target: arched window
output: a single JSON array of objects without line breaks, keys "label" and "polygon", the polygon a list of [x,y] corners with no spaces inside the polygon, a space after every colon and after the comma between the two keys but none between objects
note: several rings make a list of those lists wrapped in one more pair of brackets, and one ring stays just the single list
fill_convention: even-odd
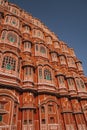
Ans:
[{"label": "arched window", "polygon": [[47,68],[45,71],[44,69],[44,79],[48,80],[52,80],[51,73]]},{"label": "arched window", "polygon": [[66,87],[64,75],[60,75],[59,74],[58,79],[59,88],[63,88],[64,87],[65,88]]},{"label": "arched window", "polygon": [[28,48],[26,49],[30,48],[31,50],[31,42],[26,42],[28,41],[24,42],[24,47],[25,49]]},{"label": "arched window", "polygon": [[60,63],[61,65],[65,65],[66,64],[66,60],[64,56],[62,54],[60,57],[59,55]]},{"label": "arched window", "polygon": [[87,89],[86,88],[83,80],[79,78],[77,78],[75,79],[76,83],[77,89],[82,91],[83,90]]},{"label": "arched window", "polygon": [[52,40],[50,36],[47,36],[46,38],[47,44],[52,44]]},{"label": "arched window", "polygon": [[25,41],[24,44],[24,51],[27,52],[25,51],[30,52],[31,52],[32,43],[28,41]]},{"label": "arched window", "polygon": [[53,112],[53,105],[50,105],[49,103],[48,107],[48,111],[49,113]]},{"label": "arched window", "polygon": [[69,57],[67,58],[68,62],[68,66],[70,67],[74,67],[75,68],[76,67],[74,59],[71,57]]},{"label": "arched window", "polygon": [[85,88],[85,86],[83,80],[80,80],[80,84],[81,88]]},{"label": "arched window", "polygon": [[55,43],[54,41],[54,47],[56,48],[60,48],[60,43],[56,41]]},{"label": "arched window", "polygon": [[55,53],[51,53],[52,61],[58,61],[57,57],[57,53],[53,52]]},{"label": "arched window", "polygon": [[64,83],[64,76],[59,76],[58,79],[59,79],[59,83],[62,84]]},{"label": "arched window", "polygon": [[80,61],[76,63],[79,71],[83,71],[82,63]]},{"label": "arched window", "polygon": [[70,89],[74,89],[75,88],[75,84],[73,78],[68,78],[67,80],[69,88]]},{"label": "arched window", "polygon": [[42,68],[39,68],[39,78],[42,78]]},{"label": "arched window", "polygon": [[41,112],[44,113],[45,113],[45,109],[43,105],[41,108]]},{"label": "arched window", "polygon": [[11,42],[16,43],[17,41],[17,35],[11,32],[9,32],[7,36],[7,39]]},{"label": "arched window", "polygon": [[6,37],[6,35],[7,31],[4,30],[2,33],[1,38],[3,41]]},{"label": "arched window", "polygon": [[8,24],[9,24],[17,28],[19,27],[19,19],[15,18],[17,17],[9,16],[7,15],[5,18],[5,23]]},{"label": "arched window", "polygon": [[32,68],[30,67],[26,67],[25,70],[25,75],[31,75],[32,73]]},{"label": "arched window", "polygon": [[24,32],[26,33],[30,33],[31,29],[30,26],[26,25],[24,25]]},{"label": "arched window", "polygon": [[16,19],[14,17],[12,20],[12,25],[14,25],[15,27],[16,23]]},{"label": "arched window", "polygon": [[12,16],[11,21],[12,26],[18,27],[19,25],[19,20],[17,18],[13,17]]},{"label": "arched window", "polygon": [[46,54],[46,50],[42,45],[40,48],[40,52],[44,54]]},{"label": "arched window", "polygon": [[10,16],[6,16],[5,21],[7,24],[10,20]]},{"label": "arched window", "polygon": [[76,81],[77,90],[79,87],[80,89],[80,83],[78,78],[76,78],[75,82]]},{"label": "arched window", "polygon": [[36,45],[36,51],[38,51],[38,45]]},{"label": "arched window", "polygon": [[11,7],[10,10],[14,15],[20,15],[20,13],[18,9],[14,7]]},{"label": "arched window", "polygon": [[11,70],[15,71],[16,65],[16,60],[14,58],[7,56],[5,56],[3,60],[2,67],[2,68],[6,68],[7,70]]},{"label": "arched window", "polygon": [[42,31],[35,29],[33,29],[32,33],[33,37],[37,37],[38,38],[44,39],[44,35]]},{"label": "arched window", "polygon": [[64,44],[62,44],[62,51],[64,52],[68,52],[68,49],[66,45]]}]

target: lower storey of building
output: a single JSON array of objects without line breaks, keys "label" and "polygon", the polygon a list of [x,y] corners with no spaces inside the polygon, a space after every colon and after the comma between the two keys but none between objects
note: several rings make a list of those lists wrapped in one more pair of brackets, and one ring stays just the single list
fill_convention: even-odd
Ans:
[{"label": "lower storey of building", "polygon": [[36,94],[32,91],[28,91],[20,92],[10,89],[4,88],[6,89],[1,88],[3,89],[0,89],[0,130],[87,130],[87,99],[81,99],[77,97],[71,98],[69,96],[65,95],[63,95],[59,97],[50,93],[44,93]]}]

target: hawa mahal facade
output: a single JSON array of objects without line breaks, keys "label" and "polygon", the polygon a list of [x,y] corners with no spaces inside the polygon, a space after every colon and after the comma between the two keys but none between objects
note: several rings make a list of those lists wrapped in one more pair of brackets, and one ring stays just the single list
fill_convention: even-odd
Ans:
[{"label": "hawa mahal facade", "polygon": [[5,0],[0,0],[0,130],[87,130],[87,79],[84,74],[81,62],[76,56],[73,49],[67,46],[67,44],[59,40],[57,36],[52,32],[39,20],[18,7],[18,6],[9,2]]}]

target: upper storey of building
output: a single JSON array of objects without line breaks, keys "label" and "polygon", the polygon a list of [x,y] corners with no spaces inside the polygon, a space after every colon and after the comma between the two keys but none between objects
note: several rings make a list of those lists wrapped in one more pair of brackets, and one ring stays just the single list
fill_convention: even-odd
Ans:
[{"label": "upper storey of building", "polygon": [[29,14],[14,4],[12,4],[4,0],[0,0],[0,17],[1,25],[0,23],[1,29],[1,41],[10,41],[10,46],[12,41],[14,43],[16,43],[12,45],[14,46],[21,49],[20,47],[22,42],[31,41],[34,43],[43,43],[46,47],[49,46],[50,51],[52,51],[53,52],[54,50],[61,54],[64,53],[66,53],[66,55],[70,55],[75,57],[75,54],[73,49],[68,47],[67,44],[62,41],[59,40],[57,36],[46,27],[41,21],[36,18],[35,18],[30,14]]},{"label": "upper storey of building", "polygon": [[[0,66],[0,70],[1,82],[4,81],[4,83],[7,82],[7,78],[9,83],[9,84],[14,85],[25,88],[36,88],[42,89],[42,88],[52,90],[56,89],[56,85],[57,87],[59,82],[60,82],[61,86],[65,87],[67,83],[66,79],[70,79],[70,83],[74,78],[76,79],[77,77],[77,83],[79,79],[79,83],[82,77],[85,83],[85,77],[83,71],[83,69],[81,63],[76,56],[73,49],[68,47],[68,45],[64,42],[59,40],[59,38],[44,25],[41,21],[19,8],[19,7],[4,0],[0,0],[0,62],[1,60]],[[47,85],[46,88],[44,88],[44,84]],[[52,86],[52,88],[49,87]]]}]

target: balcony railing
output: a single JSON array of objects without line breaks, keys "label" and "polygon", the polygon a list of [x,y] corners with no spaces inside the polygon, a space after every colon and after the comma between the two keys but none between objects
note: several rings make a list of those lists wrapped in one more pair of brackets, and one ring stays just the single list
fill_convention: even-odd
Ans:
[{"label": "balcony railing", "polygon": [[23,125],[23,130],[34,130],[34,126],[32,125]]},{"label": "balcony railing", "polygon": [[49,125],[45,124],[41,124],[41,130],[62,130],[62,128],[60,124],[47,124]]}]

